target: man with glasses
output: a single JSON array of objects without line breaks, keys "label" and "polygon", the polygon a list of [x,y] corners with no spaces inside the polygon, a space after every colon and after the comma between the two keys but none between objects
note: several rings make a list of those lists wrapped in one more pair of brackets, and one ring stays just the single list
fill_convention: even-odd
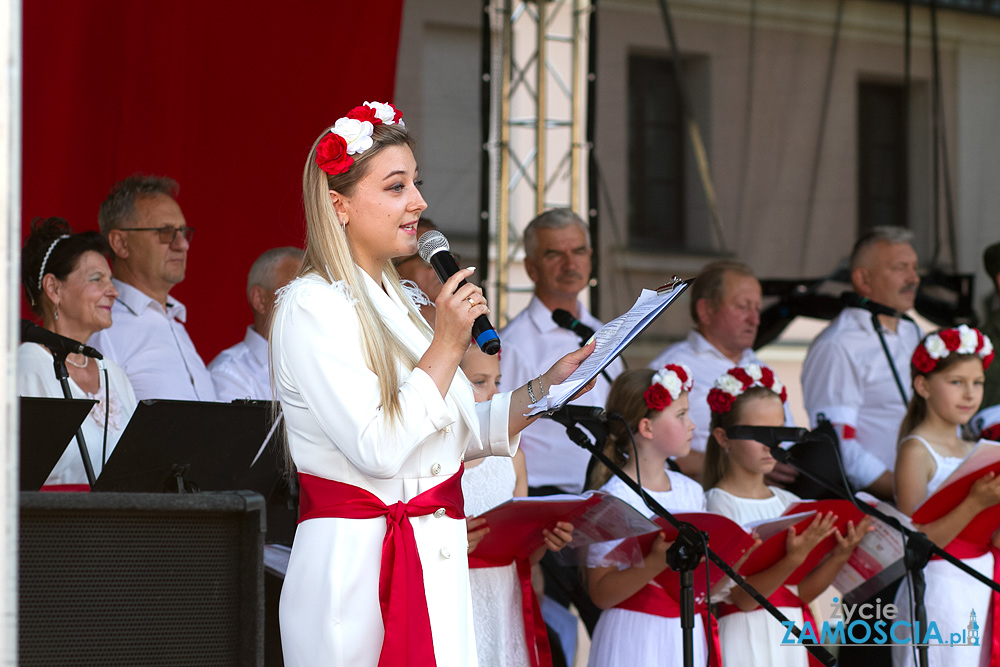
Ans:
[{"label": "man with glasses", "polygon": [[112,250],[113,280],[120,293],[112,309],[113,326],[91,337],[90,344],[118,363],[129,377],[138,399],[169,399],[215,401],[216,395],[211,377],[185,329],[186,307],[169,296],[170,289],[184,279],[187,255],[193,233],[175,200],[179,185],[171,178],[135,174],[116,184],[100,207],[98,218],[101,232],[106,236]]}]

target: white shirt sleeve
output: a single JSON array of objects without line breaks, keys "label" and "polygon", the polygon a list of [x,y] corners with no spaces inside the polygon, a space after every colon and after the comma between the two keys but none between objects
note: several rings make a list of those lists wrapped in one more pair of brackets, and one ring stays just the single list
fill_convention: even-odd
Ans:
[{"label": "white shirt sleeve", "polygon": [[287,387],[286,396],[307,408],[324,433],[358,470],[374,479],[395,477],[405,461],[429,436],[453,424],[456,420],[432,379],[421,369],[401,373],[399,390],[400,416],[393,421],[381,406],[378,378],[362,359],[359,324],[352,304],[344,295],[317,285],[303,285],[284,300],[274,333],[276,380]]}]

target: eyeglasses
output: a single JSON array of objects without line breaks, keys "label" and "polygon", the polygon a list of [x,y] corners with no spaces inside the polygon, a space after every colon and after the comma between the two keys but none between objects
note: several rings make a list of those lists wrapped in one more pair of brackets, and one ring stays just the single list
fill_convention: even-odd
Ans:
[{"label": "eyeglasses", "polygon": [[186,226],[184,227],[164,226],[153,228],[117,228],[121,231],[153,231],[157,232],[159,241],[164,244],[172,244],[179,232],[189,243],[193,236],[194,228]]}]

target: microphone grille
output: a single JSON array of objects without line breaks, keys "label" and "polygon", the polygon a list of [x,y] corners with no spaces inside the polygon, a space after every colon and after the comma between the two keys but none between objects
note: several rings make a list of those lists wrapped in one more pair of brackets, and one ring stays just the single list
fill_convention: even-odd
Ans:
[{"label": "microphone grille", "polygon": [[426,232],[419,238],[417,247],[419,256],[426,262],[430,261],[431,256],[442,250],[446,251],[450,251],[450,245],[446,238],[440,231],[435,230],[431,230]]}]

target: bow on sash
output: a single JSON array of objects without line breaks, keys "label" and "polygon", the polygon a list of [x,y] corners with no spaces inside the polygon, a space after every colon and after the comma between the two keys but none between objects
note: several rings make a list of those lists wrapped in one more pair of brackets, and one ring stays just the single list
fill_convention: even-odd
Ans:
[{"label": "bow on sash", "polygon": [[[680,618],[680,605],[662,587],[651,584],[647,584],[634,595],[616,606],[616,608],[639,612],[666,618]],[[710,616],[706,607],[700,613],[702,619],[707,642],[711,643],[712,649],[710,667],[722,667],[721,651],[716,620],[714,616]]]},{"label": "bow on sash", "polygon": [[450,518],[464,519],[464,501],[461,485],[462,466],[457,473],[442,483],[418,495],[406,503],[400,502],[387,506],[371,493],[355,486],[302,473],[298,474],[300,485],[300,523],[313,518],[340,518],[363,519],[385,516],[387,531],[383,540],[379,584],[379,597],[384,630],[383,644],[378,663],[379,667],[432,667],[436,665],[422,570],[410,517],[429,515],[442,508]]}]

